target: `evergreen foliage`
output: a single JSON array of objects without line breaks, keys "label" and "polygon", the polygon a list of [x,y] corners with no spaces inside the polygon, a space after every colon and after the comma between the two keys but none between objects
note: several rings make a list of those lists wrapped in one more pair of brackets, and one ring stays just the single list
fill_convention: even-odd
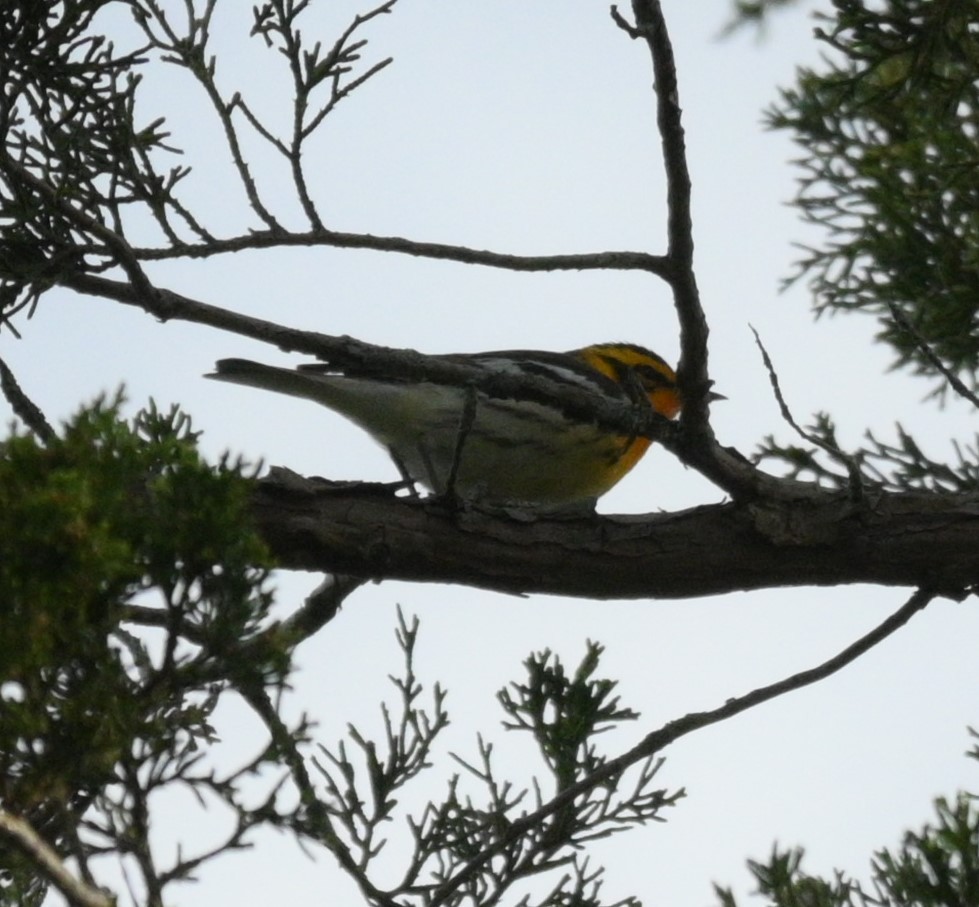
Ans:
[{"label": "evergreen foliage", "polygon": [[[185,414],[147,409],[130,424],[119,418],[117,399],[81,411],[45,446],[27,434],[15,434],[0,445],[0,699],[0,801],[5,812],[24,817],[43,838],[85,858],[104,848],[132,852],[149,820],[146,808],[150,793],[179,781],[192,787],[213,785],[214,779],[195,774],[201,750],[215,741],[209,718],[224,692],[247,680],[274,688],[284,683],[289,668],[285,652],[272,645],[252,645],[248,661],[228,656],[257,637],[271,604],[262,543],[247,527],[248,486],[238,464],[205,465],[196,449],[196,436]],[[39,904],[44,890],[35,864],[0,845],[0,901],[11,904]],[[134,617],[157,628],[140,636],[125,628]]]},{"label": "evergreen foliage", "polygon": [[808,250],[800,265],[800,274],[811,281],[817,312],[859,311],[875,316],[881,324],[879,338],[895,350],[897,364],[931,377],[943,377],[942,369],[963,374],[974,389],[979,365],[979,252],[979,159],[976,152],[979,133],[979,32],[979,4],[972,0],[897,0],[873,4],[858,0],[833,0],[834,13],[823,17],[817,36],[828,49],[821,68],[801,70],[794,88],[787,89],[769,114],[769,125],[790,131],[803,150],[797,207],[804,219],[822,228],[826,241]]},{"label": "evergreen foliage", "polygon": [[[882,849],[872,857],[869,884],[837,870],[831,879],[810,875],[801,868],[805,851],[801,848],[782,849],[776,846],[767,863],[749,861],[748,866],[757,884],[757,893],[772,907],[971,907],[979,902],[979,796],[961,792],[950,801],[940,796],[935,802],[935,819],[917,832],[907,832],[897,850]],[[730,890],[716,886],[720,907],[736,907],[739,903]],[[975,759],[979,752],[974,748],[970,755]]]}]

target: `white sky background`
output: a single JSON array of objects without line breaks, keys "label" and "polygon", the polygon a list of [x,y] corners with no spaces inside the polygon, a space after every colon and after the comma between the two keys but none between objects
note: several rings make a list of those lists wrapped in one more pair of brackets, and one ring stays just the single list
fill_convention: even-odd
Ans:
[{"label": "white sky background", "polygon": [[[664,251],[663,181],[647,51],[611,24],[606,3],[501,0],[488,4],[401,0],[394,14],[368,25],[367,63],[393,54],[395,64],[339,106],[307,158],[321,212],[330,227],[528,254],[625,249]],[[712,905],[712,880],[748,891],[747,857],[765,858],[773,842],[807,845],[810,872],[844,868],[863,875],[870,852],[930,817],[932,797],[977,784],[965,725],[979,722],[976,608],[939,600],[896,636],[839,675],[682,741],[668,750],[660,783],[689,793],[666,823],[625,834],[602,846],[608,899],[634,893],[650,905]],[[643,713],[633,729],[607,742],[614,753],[687,710],[702,710],[827,659],[901,605],[908,592],[864,587],[785,590],[674,602],[603,602],[500,596],[472,589],[388,583],[358,591],[329,626],[301,648],[292,705],[317,717],[323,742],[333,742],[351,719],[367,731],[379,728],[377,704],[399,662],[393,636],[396,603],[422,618],[419,674],[447,685],[453,724],[442,747],[473,758],[479,728],[496,739],[502,767],[527,778],[526,744],[495,729],[500,713],[492,697],[531,651],[550,646],[573,666],[590,638],[606,644],[603,675],[620,678],[621,701]],[[824,407],[838,419],[842,441],[856,443],[867,425],[886,436],[898,419],[941,455],[950,436],[970,437],[973,417],[961,406],[939,411],[921,402],[929,387],[887,372],[888,353],[872,345],[873,323],[858,318],[811,321],[804,288],[777,294],[804,232],[785,203],[794,192],[788,139],[761,130],[760,113],[800,62],[816,59],[811,22],[801,9],[778,16],[761,44],[749,32],[720,42],[727,0],[664,0],[677,57],[694,199],[697,275],[711,330],[711,374],[729,401],[713,408],[718,437],[746,453],[770,431],[787,438],[747,325],[760,330],[798,419]],[[667,286],[646,274],[628,273],[521,274],[376,253],[321,249],[243,254],[152,269],[159,284],[206,301],[293,326],[433,352],[518,348],[564,349],[618,338],[643,343],[675,361],[678,331]],[[50,419],[64,418],[81,403],[124,382],[132,404],[180,402],[191,412],[209,455],[226,450],[330,478],[394,479],[396,470],[360,431],[311,404],[200,379],[218,357],[239,356],[286,362],[276,349],[193,325],[157,323],[134,308],[52,292],[17,341],[0,336],[0,352]],[[323,852],[314,863],[276,836],[252,852],[220,860],[174,900],[185,907],[217,903],[358,904]],[[200,166],[186,186],[200,216],[218,233],[240,232],[246,210],[209,112],[183,73],[159,71],[145,117],[166,106],[174,138]],[[239,86],[258,112],[286,127],[288,88],[283,61],[248,36],[251,4],[227,2],[215,23],[215,42],[238,55],[219,64],[226,95]],[[717,489],[656,450],[599,505],[604,512],[670,510],[719,501]],[[292,226],[303,228],[282,167],[252,142],[248,145],[269,206]],[[220,724],[229,752],[250,753],[257,740],[244,713],[228,709]],[[168,808],[162,834],[175,840],[207,840],[189,804]],[[326,44],[359,8],[346,2],[321,5]],[[282,607],[295,606],[319,578],[292,574],[281,578]],[[426,790],[440,793],[454,764],[443,758]]]}]

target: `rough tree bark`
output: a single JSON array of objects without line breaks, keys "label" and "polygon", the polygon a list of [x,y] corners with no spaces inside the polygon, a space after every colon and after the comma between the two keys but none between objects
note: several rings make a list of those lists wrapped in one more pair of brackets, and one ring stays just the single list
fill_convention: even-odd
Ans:
[{"label": "rough tree bark", "polygon": [[548,518],[519,513],[497,516],[473,510],[452,510],[438,503],[394,498],[388,486],[335,484],[276,473],[257,484],[253,508],[262,531],[280,564],[291,569],[338,572],[363,578],[461,583],[506,592],[539,592],[595,598],[675,598],[787,586],[863,583],[927,588],[957,598],[979,582],[979,495],[871,492],[854,501],[848,494],[814,490],[793,500],[762,499],[744,504],[726,503],[661,514]]}]

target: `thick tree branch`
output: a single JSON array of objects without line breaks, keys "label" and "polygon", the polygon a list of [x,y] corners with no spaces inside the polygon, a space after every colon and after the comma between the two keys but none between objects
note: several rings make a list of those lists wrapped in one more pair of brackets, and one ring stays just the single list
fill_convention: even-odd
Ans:
[{"label": "thick tree branch", "polygon": [[844,494],[826,492],[803,501],[746,505],[720,504],[669,514],[564,518],[494,516],[476,511],[449,511],[437,503],[396,498],[379,486],[336,485],[293,478],[258,482],[252,506],[261,531],[281,566],[289,569],[338,572],[362,578],[457,583],[506,592],[537,592],[603,599],[689,597],[785,586],[861,583],[901,586],[927,586],[956,597],[979,584],[979,495],[868,494],[857,503]]}]

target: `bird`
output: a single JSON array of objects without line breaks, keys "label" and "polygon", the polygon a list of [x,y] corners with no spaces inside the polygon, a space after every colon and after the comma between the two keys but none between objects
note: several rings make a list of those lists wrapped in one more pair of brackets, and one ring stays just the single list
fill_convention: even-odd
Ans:
[{"label": "bird", "polygon": [[[548,511],[593,509],[598,498],[620,481],[649,449],[651,439],[571,417],[556,407],[526,399],[501,399],[464,386],[369,373],[343,372],[324,362],[305,363],[291,369],[237,358],[220,359],[209,378],[313,400],[346,417],[386,448],[406,480],[438,495],[489,508],[517,507]],[[647,405],[666,419],[675,419],[684,403],[674,370],[656,353],[632,343],[609,342],[564,352],[525,350],[433,355],[444,363],[467,364],[487,374],[544,376],[557,383],[593,392],[599,400]]]}]

